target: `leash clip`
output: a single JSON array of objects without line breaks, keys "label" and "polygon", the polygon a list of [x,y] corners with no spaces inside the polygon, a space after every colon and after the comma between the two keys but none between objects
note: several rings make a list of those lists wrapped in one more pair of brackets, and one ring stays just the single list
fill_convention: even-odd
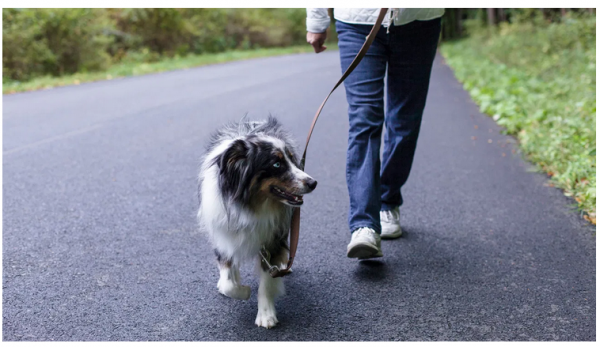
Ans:
[{"label": "leash clip", "polygon": [[282,277],[291,273],[291,270],[285,270],[287,269],[281,270],[278,266],[270,264],[271,256],[269,251],[263,245],[259,254],[261,258],[261,268],[265,271],[267,271],[272,278]]},{"label": "leash clip", "polygon": [[261,257],[261,266],[265,271],[269,272],[272,276],[280,270],[279,267],[270,263],[271,255],[269,251],[263,246],[260,252],[259,253]]}]

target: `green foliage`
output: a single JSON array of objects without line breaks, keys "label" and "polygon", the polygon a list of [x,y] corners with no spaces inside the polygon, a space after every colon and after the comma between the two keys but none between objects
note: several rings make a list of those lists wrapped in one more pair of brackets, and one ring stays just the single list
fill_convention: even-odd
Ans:
[{"label": "green foliage", "polygon": [[233,24],[227,26],[226,37],[233,37],[236,42],[249,45],[250,48],[263,47],[270,47],[289,46],[295,44],[304,43],[306,32],[305,26],[306,9],[250,9],[246,10],[228,10],[228,21]]},{"label": "green foliage", "polygon": [[222,52],[234,49],[255,49],[263,47],[285,47],[304,43],[306,9],[182,9],[163,8],[159,9],[3,9],[3,76],[7,80],[25,81],[37,76],[50,75],[56,76],[95,70],[102,70],[115,63],[144,63],[155,62],[165,57]]},{"label": "green foliage", "polygon": [[114,64],[105,71],[80,73],[58,77],[46,76],[34,78],[24,82],[11,80],[3,82],[3,93],[14,93],[42,89],[48,89],[61,86],[101,80],[107,80],[127,76],[134,76],[173,70],[190,68],[210,64],[222,63],[232,61],[288,54],[312,52],[312,47],[307,45],[279,48],[271,48],[247,50],[231,50],[219,53],[211,53],[199,55],[189,55],[185,57],[175,56],[171,58],[163,57],[156,61],[146,62],[155,55],[146,49],[135,56],[129,55],[119,63]]},{"label": "green foliage", "polygon": [[596,132],[596,79],[595,16],[579,18],[566,18],[560,23],[549,23],[545,21],[524,21],[513,24],[503,23],[496,29],[476,32],[471,31],[471,38],[457,42],[444,44],[441,49],[447,62],[484,113],[490,114],[510,134],[516,135],[525,155],[551,176],[555,185],[563,189],[566,195],[575,197],[581,208],[595,220],[596,186]]},{"label": "green foliage", "polygon": [[79,71],[96,70],[104,68],[109,64],[110,58],[106,51],[111,39],[103,34],[103,30],[111,24],[104,10],[76,9],[3,9],[3,77],[18,80],[24,80],[34,76],[47,74],[58,75]]}]

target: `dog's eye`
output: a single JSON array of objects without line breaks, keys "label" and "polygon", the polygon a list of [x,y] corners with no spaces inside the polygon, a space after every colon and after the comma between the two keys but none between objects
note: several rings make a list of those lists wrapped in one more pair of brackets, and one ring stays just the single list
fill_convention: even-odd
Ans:
[{"label": "dog's eye", "polygon": [[273,167],[278,168],[282,165],[281,164],[280,162],[277,162],[273,164]]}]

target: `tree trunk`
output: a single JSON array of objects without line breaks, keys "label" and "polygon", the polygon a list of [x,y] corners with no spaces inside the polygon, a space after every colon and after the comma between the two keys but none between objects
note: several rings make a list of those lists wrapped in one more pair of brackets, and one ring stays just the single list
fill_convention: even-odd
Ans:
[{"label": "tree trunk", "polygon": [[506,21],[506,13],[503,8],[497,8],[498,12],[499,22],[503,22]]},{"label": "tree trunk", "polygon": [[495,13],[494,8],[487,8],[487,11],[488,25],[491,26],[495,25]]},{"label": "tree trunk", "polygon": [[442,25],[442,38],[445,40],[450,40],[456,38],[456,9],[452,8],[445,9],[445,14],[443,18]]},{"label": "tree trunk", "polygon": [[458,34],[458,38],[462,36],[462,9],[458,8],[460,9],[457,9],[457,16],[456,29]]},{"label": "tree trunk", "polygon": [[562,8],[560,9],[561,15],[562,17],[566,16],[567,10],[568,9]]}]

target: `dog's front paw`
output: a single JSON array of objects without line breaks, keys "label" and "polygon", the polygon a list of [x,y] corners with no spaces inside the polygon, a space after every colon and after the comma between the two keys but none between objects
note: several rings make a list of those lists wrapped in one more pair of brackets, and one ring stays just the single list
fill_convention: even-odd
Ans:
[{"label": "dog's front paw", "polygon": [[259,310],[259,311],[256,318],[255,323],[257,326],[262,327],[269,329],[277,325],[278,322],[275,311],[271,310]]},{"label": "dog's front paw", "polygon": [[226,296],[234,299],[243,300],[248,300],[251,294],[251,289],[249,286],[237,285],[230,281],[218,281],[217,287],[220,293]]}]

